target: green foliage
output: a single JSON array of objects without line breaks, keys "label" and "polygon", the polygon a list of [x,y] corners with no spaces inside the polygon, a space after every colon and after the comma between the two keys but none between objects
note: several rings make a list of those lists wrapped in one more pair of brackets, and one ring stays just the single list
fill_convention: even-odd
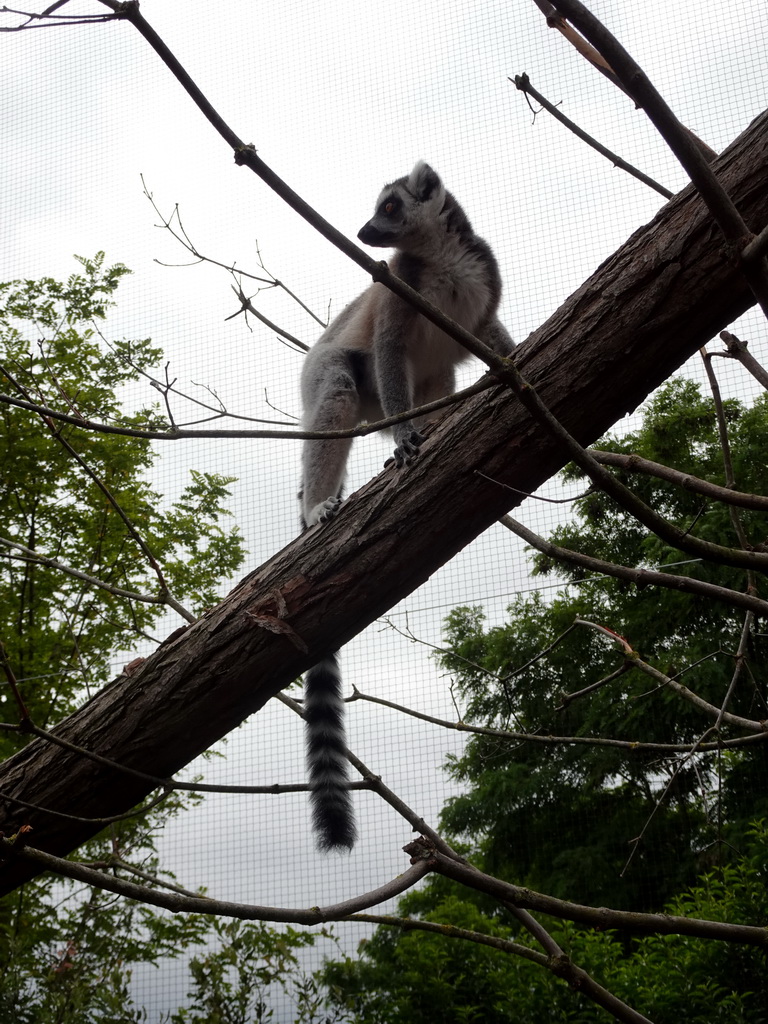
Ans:
[{"label": "green foliage", "polygon": [[[279,992],[293,1003],[295,1024],[330,1023],[341,1018],[322,1010],[327,997],[317,981],[303,972],[297,954],[321,936],[333,940],[335,935],[325,928],[313,933],[274,928],[262,923],[223,919],[203,915],[171,914],[97,890],[87,890],[67,881],[45,876],[23,886],[0,903],[0,1020],[28,1024],[139,1024],[148,1020],[146,1011],[134,1003],[130,985],[133,965],[139,963],[168,968],[168,960],[187,960],[190,988],[184,1004],[164,1019],[173,1024],[255,1024],[273,1019],[272,1005]],[[124,822],[111,841],[147,874],[173,880],[173,876],[160,870],[153,839],[143,822]],[[97,859],[105,855],[104,841],[97,838],[79,852],[79,857]],[[173,810],[151,820],[157,830]]]},{"label": "green foliage", "polygon": [[[735,1024],[764,1024],[768,1019],[768,980],[765,951],[754,947],[678,936],[650,936],[638,942],[631,956],[619,962],[612,990],[642,1010],[658,1024],[676,1024],[681,1018],[681,1007],[686,1007],[685,1019],[693,1024],[708,1024],[713,1021]],[[706,874],[696,886],[673,900],[668,909],[670,914],[768,927],[768,829],[764,821],[749,829],[744,857]]]},{"label": "green foliage", "polygon": [[[218,940],[216,950],[193,958],[189,967],[195,987],[188,993],[190,1004],[171,1015],[171,1024],[256,1024],[273,1019],[273,1011],[269,1004],[270,994],[279,988],[293,996],[297,1009],[296,1024],[311,1024],[323,999],[316,983],[301,972],[296,952],[315,943],[316,934],[298,931],[289,927],[279,931],[264,924],[214,920],[213,933]],[[331,936],[324,929],[317,934]]]},{"label": "green foliage", "polygon": [[517,961],[490,947],[457,939],[451,935],[454,928],[463,928],[500,938],[514,937],[511,929],[481,912],[471,901],[461,898],[457,888],[437,878],[429,886],[442,891],[439,903],[417,915],[414,904],[420,903],[419,894],[410,894],[401,901],[399,911],[443,926],[444,934],[382,927],[359,948],[361,956],[327,964],[321,977],[335,1003],[349,1013],[357,1024],[391,1024],[408,1021],[412,1024],[430,1024],[437,1021],[483,1024],[487,1021],[514,1024],[518,1021],[517,1009],[510,999],[510,987],[517,969]]},{"label": "green foliage", "polygon": [[[505,922],[479,910],[475,900],[439,879],[432,879],[414,901],[412,893],[401,901],[399,912],[446,925],[443,936],[412,930],[379,927],[373,938],[361,944],[358,956],[327,964],[321,976],[334,1003],[356,1024],[430,1024],[445,1021],[539,1024],[543,1019],[564,1024],[599,1024],[608,1018],[592,1001],[568,988],[556,975],[524,959],[452,936],[452,925],[525,943],[526,938],[508,917]],[[657,1024],[765,1024],[768,1019],[768,974],[764,949],[732,943],[679,936],[649,936],[631,941],[612,932],[585,931],[567,922],[549,923],[550,934],[572,960],[618,997]],[[704,875],[697,884],[673,899],[664,909],[668,914],[768,927],[768,826],[761,821],[747,832],[743,857]]]},{"label": "green foliage", "polygon": [[[163,579],[175,598],[198,610],[215,603],[222,580],[232,575],[244,558],[238,528],[224,527],[230,478],[192,471],[192,479],[178,500],[168,504],[146,478],[159,453],[146,438],[84,430],[5,403],[0,408],[0,537],[123,590],[161,596],[164,590],[134,534],[141,537],[162,571]],[[121,278],[130,271],[119,264],[105,269],[103,252],[91,260],[79,258],[82,269],[63,284],[47,277],[37,281],[13,281],[0,285],[0,371],[2,390],[19,399],[81,419],[100,421],[121,428],[164,429],[167,425],[154,406],[125,413],[119,396],[148,368],[161,360],[161,352],[149,339],[104,343],[95,322],[105,317]],[[25,558],[23,552],[0,545],[5,568],[0,585],[0,620],[3,642],[33,719],[45,727],[70,713],[85,689],[102,685],[110,678],[110,658],[131,646],[136,635],[150,631],[166,607],[126,598]],[[12,745],[7,733],[0,741],[0,754]]]},{"label": "green foliage", "polygon": [[[621,999],[642,1012],[656,1024],[676,1024],[683,1019],[687,1024],[764,1024],[768,1019],[768,980],[765,951],[756,947],[677,935],[644,937],[626,946],[611,933],[585,932],[567,925],[556,936],[572,958]],[[765,927],[768,923],[768,828],[763,820],[746,831],[744,856],[703,876],[696,885],[673,899],[664,909],[668,914]],[[540,990],[538,978],[534,980],[540,1000],[551,1000],[554,1020],[589,1022],[602,1020],[604,1016],[584,999],[575,1000],[564,986],[551,979]],[[537,1018],[533,1015],[519,1019],[534,1022]]]},{"label": "green foliage", "polygon": [[[163,587],[136,538],[142,537],[175,597],[197,609],[216,602],[221,581],[234,573],[244,557],[238,529],[223,526],[230,478],[196,472],[178,500],[168,504],[147,479],[158,452],[142,437],[87,431],[5,402],[0,407],[0,537],[27,550],[0,545],[4,571],[0,583],[0,636],[26,706],[36,724],[49,727],[72,711],[87,692],[109,680],[111,659],[127,650],[167,612],[166,606],[126,598],[113,590],[163,595]],[[132,1004],[128,988],[132,964],[176,956],[207,938],[210,920],[166,913],[44,876],[0,900],[0,1019],[26,1024],[110,1022],[120,1024],[144,1020],[144,1012]],[[162,352],[148,340],[105,343],[95,324],[106,316],[126,267],[105,267],[103,252],[91,260],[79,258],[80,270],[63,283],[49,278],[0,284],[0,390],[20,401],[120,428],[158,430],[167,426],[154,406],[125,412],[122,400],[143,371],[160,361]],[[151,875],[161,874],[152,837],[166,819],[190,801],[172,796],[148,816],[121,822],[78,852],[82,858],[101,862],[116,853],[139,864]],[[110,585],[111,591],[33,560],[44,556]],[[4,679],[0,694],[3,720],[19,719]],[[9,755],[23,740],[16,733],[0,731],[0,756]]]},{"label": "green foliage", "polygon": [[[445,827],[480,844],[485,869],[572,900],[638,910],[654,910],[742,839],[747,821],[767,813],[768,756],[763,745],[738,753],[681,755],[636,747],[518,744],[478,735],[449,767],[467,789],[444,810]],[[660,744],[693,743],[713,724],[694,706],[624,662],[617,644],[595,630],[572,626],[576,618],[598,623],[627,638],[643,659],[719,707],[729,689],[744,613],[710,599],[660,588],[636,589],[614,579],[587,577],[583,570],[561,565],[559,572],[579,585],[560,592],[548,603],[538,596],[516,599],[507,625],[486,629],[479,609],[458,609],[446,620],[448,654],[441,662],[455,677],[465,701],[466,720],[522,732]],[[606,441],[600,446],[666,462],[696,476],[722,483],[722,454],[712,405],[691,382],[673,381],[664,386],[649,404],[640,429],[620,441]],[[743,590],[744,572],[693,559],[660,543],[600,492],[578,500],[573,520],[553,533],[557,544],[634,567],[678,563],[672,571]],[[657,512],[708,541],[738,546],[730,516],[718,505],[659,479],[635,473],[628,482]],[[760,399],[749,410],[733,400],[726,407],[734,466],[740,489],[759,491],[768,432],[768,401]],[[745,671],[727,710],[758,720],[766,716],[768,645],[764,629],[752,628]],[[741,516],[747,535],[755,541],[768,534],[768,516],[749,513]],[[553,570],[551,561],[538,555],[533,560],[539,573]],[[622,668],[627,670],[599,686],[593,686]],[[562,638],[543,658],[538,655],[558,638]],[[566,696],[595,687],[575,700]]]},{"label": "green foliage", "polygon": [[[489,627],[480,608],[458,608],[446,619],[446,653],[438,660],[455,682],[466,722],[542,737],[541,742],[475,734],[447,767],[464,792],[447,803],[442,816],[443,830],[470,845],[474,862],[491,874],[576,902],[636,911],[659,911],[757,925],[768,924],[766,829],[748,824],[768,815],[768,753],[765,743],[721,752],[663,750],[655,745],[689,744],[714,737],[713,719],[640,671],[615,640],[574,620],[587,620],[625,637],[642,659],[716,706],[757,721],[768,718],[768,635],[761,623],[752,622],[739,684],[731,688],[745,613],[708,598],[660,588],[638,588],[534,554],[535,572],[556,573],[570,584],[546,602],[539,594],[514,600],[507,624]],[[336,1000],[362,1024],[457,1020],[593,1022],[605,1014],[538,965],[485,948],[428,933],[379,929],[358,958],[328,965],[324,976]],[[764,951],[723,942],[585,932],[569,924],[548,922],[554,937],[578,965],[657,1024],[720,1021],[766,1024],[768,1000]],[[637,455],[723,485],[723,457],[713,405],[691,382],[672,381],[649,402],[640,430],[619,440],[608,438],[599,447]],[[741,591],[749,584],[743,571],[695,559],[660,542],[602,493],[589,492],[575,503],[575,515],[551,537],[559,545],[624,565],[660,568]],[[655,477],[622,471],[619,475],[655,510],[689,533],[720,545],[740,547],[728,509]],[[529,941],[502,907],[432,877],[421,891],[401,901],[401,913],[472,928],[524,942]],[[768,442],[768,400],[761,398],[750,408],[731,400],[725,407],[735,477],[739,490],[763,493]],[[749,543],[760,545],[768,534],[768,517],[760,512],[738,512]],[[717,732],[724,738],[740,734],[723,721]],[[554,737],[572,737],[583,742],[542,742]],[[566,479],[581,479],[580,470],[569,466]],[[765,597],[763,577],[754,586]]]},{"label": "green foliage", "polygon": [[[88,890],[48,875],[26,884],[0,901],[0,1019],[25,1024],[109,1022],[113,1024],[134,1024],[146,1019],[144,1011],[134,1004],[130,994],[131,964],[140,962],[157,964],[161,957],[175,957],[205,938],[210,924],[203,916],[161,914],[142,904],[115,898],[112,894],[98,890]],[[152,836],[135,823],[124,828],[122,839],[132,859],[142,862],[142,871],[159,872]],[[101,857],[105,852],[105,840],[93,840],[79,855]],[[154,815],[153,824],[157,828],[163,820]]]}]

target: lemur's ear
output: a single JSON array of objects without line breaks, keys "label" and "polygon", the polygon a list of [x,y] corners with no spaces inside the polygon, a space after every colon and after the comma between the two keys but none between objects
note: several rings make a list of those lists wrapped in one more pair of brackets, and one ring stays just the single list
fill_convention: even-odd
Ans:
[{"label": "lemur's ear", "polygon": [[407,186],[408,191],[421,202],[426,202],[443,190],[442,182],[438,174],[424,161],[418,161],[408,177]]}]

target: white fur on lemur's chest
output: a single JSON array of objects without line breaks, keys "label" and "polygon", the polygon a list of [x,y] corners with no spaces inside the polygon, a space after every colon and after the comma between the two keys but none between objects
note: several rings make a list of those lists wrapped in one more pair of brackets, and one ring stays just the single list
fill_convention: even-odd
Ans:
[{"label": "white fur on lemur's chest", "polygon": [[[492,295],[488,283],[487,268],[477,254],[467,249],[455,235],[449,235],[434,240],[434,244],[422,257],[424,261],[423,279],[419,284],[419,292],[449,317],[471,332],[486,322]],[[468,351],[423,317],[419,317],[418,328],[409,339],[409,350],[418,348],[420,361],[426,357],[426,365],[437,363],[454,365],[470,357]]]}]

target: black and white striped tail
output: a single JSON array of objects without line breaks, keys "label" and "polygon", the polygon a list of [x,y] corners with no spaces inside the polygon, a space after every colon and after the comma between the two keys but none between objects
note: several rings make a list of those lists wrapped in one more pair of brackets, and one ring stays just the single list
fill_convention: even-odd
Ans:
[{"label": "black and white striped tail", "polygon": [[333,653],[326,656],[306,673],[304,681],[304,715],[306,726],[307,757],[314,828],[318,846],[322,851],[345,847],[351,850],[357,837],[351,798],[348,787],[346,744],[344,724],[344,702],[342,698],[338,653]]}]

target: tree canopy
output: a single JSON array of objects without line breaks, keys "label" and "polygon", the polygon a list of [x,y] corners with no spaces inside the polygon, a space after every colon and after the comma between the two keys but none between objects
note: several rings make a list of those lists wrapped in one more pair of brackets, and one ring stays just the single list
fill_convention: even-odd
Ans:
[{"label": "tree canopy", "polygon": [[[447,768],[464,791],[443,809],[444,833],[467,844],[474,862],[492,875],[578,903],[644,912],[663,911],[762,925],[768,923],[765,868],[768,762],[765,742],[724,750],[706,748],[706,742],[741,734],[724,720],[716,723],[677,691],[639,670],[636,657],[717,708],[758,721],[767,717],[766,637],[760,624],[742,611],[701,595],[657,587],[636,588],[620,580],[533,554],[534,573],[555,574],[566,582],[552,599],[522,595],[510,606],[508,623],[488,628],[481,608],[457,608],[446,620],[446,649],[438,658],[457,684],[465,722],[561,742],[477,734]],[[543,1006],[554,1007],[553,1020],[594,1020],[595,1007],[584,1009],[550,973],[492,949],[429,934],[380,928],[357,960],[331,965],[326,974],[358,1021],[499,1020],[540,1020]],[[655,1021],[761,1020],[768,996],[762,955],[700,940],[592,933],[561,924],[553,933],[575,960]],[[602,492],[590,489],[574,502],[574,516],[551,536],[558,545],[622,565],[667,570],[739,590],[765,588],[743,570],[701,561],[662,542]],[[723,482],[723,451],[714,402],[689,380],[666,383],[648,404],[637,431],[605,440],[597,447],[664,463],[701,479]],[[738,548],[741,538],[758,547],[768,531],[765,512],[740,511],[736,520],[726,507],[649,474],[621,470],[624,480],[666,519],[702,539]],[[423,892],[403,898],[400,913],[508,938],[519,938],[519,927],[498,906],[443,879],[431,879]],[[723,403],[733,474],[740,490],[760,492],[768,431],[768,401],[762,397],[749,407],[734,400]],[[566,468],[565,481],[583,480],[579,469]]]},{"label": "tree canopy", "polygon": [[[37,726],[50,726],[70,713],[84,694],[99,688],[113,675],[112,660],[121,650],[127,655],[169,607],[161,601],[168,592],[198,611],[216,601],[222,581],[231,576],[245,557],[239,530],[226,523],[229,477],[192,471],[190,482],[175,501],[165,502],[148,476],[159,454],[146,439],[117,434],[92,433],[4,403],[0,412],[0,539],[4,568],[0,586],[0,615],[7,658],[23,688],[25,704]],[[162,351],[148,339],[106,342],[99,330],[127,268],[119,264],[107,268],[101,252],[93,259],[79,258],[81,270],[62,283],[51,278],[0,283],[0,353],[4,388],[40,406],[125,427],[166,427],[157,404],[126,412],[121,399],[146,369],[160,363]],[[105,585],[93,585],[66,569],[74,569]],[[7,733],[0,737],[6,753],[15,740]],[[44,563],[52,558],[64,570]]]},{"label": "tree canopy", "polygon": [[[165,590],[197,610],[215,602],[222,585],[241,564],[244,554],[238,527],[227,525],[230,478],[192,471],[190,482],[176,501],[166,501],[150,481],[157,451],[142,437],[86,432],[17,406],[3,405],[0,438],[0,550],[4,562],[0,587],[0,634],[5,668],[13,680],[34,725],[50,728],[113,675],[115,658],[125,659],[167,611]],[[312,935],[195,915],[169,915],[96,889],[85,891],[70,882],[45,874],[0,900],[0,1018],[26,1024],[66,1021],[136,1024],[148,1017],[133,1001],[130,985],[133,966],[183,956],[190,961],[189,994],[172,1019],[180,1021],[217,1020],[233,1024],[266,1013],[269,983],[292,989],[300,1013],[310,1013],[318,988],[299,971],[294,951],[315,941]],[[93,259],[79,259],[80,270],[63,283],[51,278],[0,283],[0,370],[4,387],[33,404],[120,426],[167,426],[156,405],[125,412],[128,388],[161,359],[162,351],[149,340],[107,342],[100,330],[126,266],[106,266],[101,252]],[[171,794],[155,808],[116,822],[79,852],[89,861],[140,874],[149,886],[172,883],[174,877],[160,865],[154,839],[166,821],[198,796]],[[0,757],[7,756],[27,740],[23,731],[0,730]],[[0,702],[9,725],[22,714],[8,686],[1,687]]]}]

